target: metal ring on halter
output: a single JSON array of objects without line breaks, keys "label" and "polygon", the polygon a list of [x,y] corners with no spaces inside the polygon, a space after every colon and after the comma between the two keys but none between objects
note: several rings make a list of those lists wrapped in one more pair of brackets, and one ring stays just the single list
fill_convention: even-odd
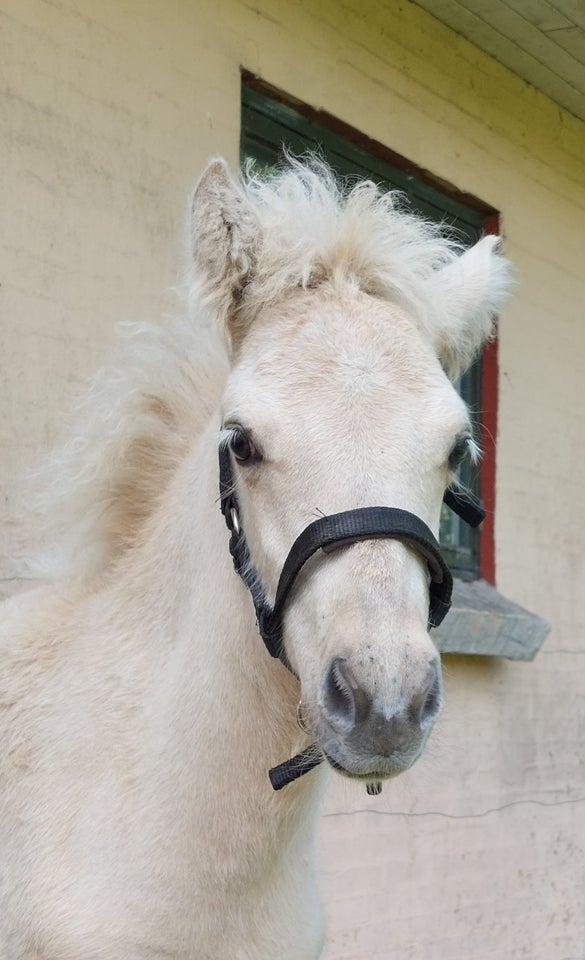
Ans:
[{"label": "metal ring on halter", "polygon": [[232,528],[237,537],[239,536],[241,528],[240,527],[238,511],[235,507],[231,507],[230,513]]},{"label": "metal ring on halter", "polygon": [[297,723],[302,732],[310,736],[312,733],[311,729],[308,727],[306,719],[304,715],[302,699],[297,703],[296,715]]}]

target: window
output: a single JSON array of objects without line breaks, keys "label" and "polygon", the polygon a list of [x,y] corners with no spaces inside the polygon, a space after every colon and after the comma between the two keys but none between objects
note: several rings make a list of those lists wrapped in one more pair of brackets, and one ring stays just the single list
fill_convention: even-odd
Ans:
[{"label": "window", "polygon": [[[413,210],[429,218],[445,222],[457,231],[464,242],[472,244],[484,233],[497,229],[497,213],[475,198],[464,195],[416,167],[381,144],[368,138],[322,111],[317,111],[270,87],[245,71],[242,76],[241,161],[252,158],[262,166],[272,166],[281,158],[283,144],[295,154],[301,154],[308,149],[317,149],[340,175],[372,179],[387,189],[399,189],[409,196]],[[443,508],[440,537],[446,560],[457,577],[471,581],[481,577],[494,583],[493,516],[495,410],[495,395],[488,397],[486,387],[495,390],[497,385],[495,345],[491,345],[480,360],[462,378],[457,386],[470,408],[484,452],[481,469],[465,463],[460,478],[483,500],[488,512],[481,534],[464,523],[447,508]]]}]

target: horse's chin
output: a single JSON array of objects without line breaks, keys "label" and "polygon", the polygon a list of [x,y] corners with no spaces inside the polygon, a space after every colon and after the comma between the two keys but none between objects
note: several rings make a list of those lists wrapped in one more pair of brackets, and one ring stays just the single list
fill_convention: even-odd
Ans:
[{"label": "horse's chin", "polygon": [[353,757],[351,761],[345,759],[341,760],[334,757],[325,749],[321,747],[325,758],[333,770],[346,778],[362,782],[385,781],[396,777],[410,768],[422,751],[422,747],[412,758],[385,758],[377,757],[365,761],[357,762]]}]

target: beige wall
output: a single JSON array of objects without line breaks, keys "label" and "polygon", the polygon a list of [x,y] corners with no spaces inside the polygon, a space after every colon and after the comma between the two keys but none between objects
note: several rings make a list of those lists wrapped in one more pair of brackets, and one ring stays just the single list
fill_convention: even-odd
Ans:
[{"label": "beige wall", "polygon": [[167,290],[177,281],[181,217],[186,192],[208,155],[220,153],[237,163],[240,64],[311,105],[323,108],[502,211],[508,252],[517,266],[517,295],[502,319],[496,528],[498,585],[504,593],[550,620],[554,630],[534,665],[448,657],[445,715],[423,761],[376,799],[338,780],[331,786],[320,836],[322,885],[329,917],[328,960],[583,960],[585,953],[585,689],[581,676],[585,653],[583,529],[585,516],[584,386],[585,126],[408,2],[360,0],[153,1],[123,0],[0,0],[2,66],[7,81],[0,100],[1,320],[0,481],[7,504],[2,532],[0,577],[12,574],[8,553],[31,534],[19,519],[19,476],[37,448],[52,441],[80,382],[105,358],[118,319],[153,319],[173,301]]}]

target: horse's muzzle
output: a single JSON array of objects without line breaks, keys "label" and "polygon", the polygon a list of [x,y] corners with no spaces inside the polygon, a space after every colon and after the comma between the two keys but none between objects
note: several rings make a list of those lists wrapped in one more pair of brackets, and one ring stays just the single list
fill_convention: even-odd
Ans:
[{"label": "horse's muzzle", "polygon": [[346,775],[363,778],[375,776],[383,778],[395,775],[408,768],[420,754],[442,705],[442,688],[439,658],[434,658],[428,663],[419,680],[392,710],[378,693],[373,693],[360,681],[346,659],[337,657],[330,662],[323,677],[320,700],[320,720],[315,731],[325,754],[333,766]]}]

